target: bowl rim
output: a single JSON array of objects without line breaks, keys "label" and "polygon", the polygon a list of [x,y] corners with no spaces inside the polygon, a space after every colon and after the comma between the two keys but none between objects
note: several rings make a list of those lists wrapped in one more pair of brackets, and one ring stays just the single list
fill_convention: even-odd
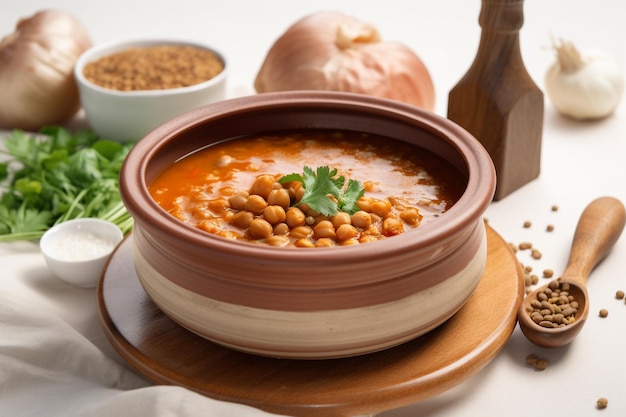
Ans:
[{"label": "bowl rim", "polygon": [[[366,253],[376,258],[387,257],[391,254],[406,256],[420,248],[426,248],[440,242],[452,239],[462,230],[475,225],[492,201],[495,192],[496,174],[492,159],[482,144],[468,132],[457,124],[430,111],[397,101],[362,94],[331,91],[302,91],[293,91],[264,93],[230,99],[206,105],[187,112],[161,125],[137,142],[123,163],[120,180],[120,191],[125,205],[134,218],[136,226],[142,227],[144,223],[149,223],[152,230],[170,237],[190,242],[200,248],[209,248],[227,253],[259,258],[263,257],[277,261],[287,254],[291,262],[322,260],[342,264],[364,256],[364,247],[372,248]],[[356,109],[368,113],[388,116],[427,128],[431,133],[446,139],[459,154],[467,166],[467,187],[457,202],[442,216],[435,221],[424,224],[412,233],[405,233],[365,245],[354,245],[306,250],[232,241],[206,232],[184,223],[164,211],[153,199],[148,191],[146,171],[153,158],[171,141],[200,125],[225,118],[249,114],[262,110],[280,109],[287,107],[326,109],[338,107],[352,111]]]},{"label": "bowl rim", "polygon": [[[223,83],[229,71],[228,60],[223,52],[211,45],[197,41],[180,38],[138,38],[113,41],[93,46],[82,53],[77,60],[73,70],[75,78],[78,84],[93,91],[119,97],[168,97],[185,94],[210,88],[214,85]],[[138,90],[126,91],[105,88],[90,81],[84,76],[83,69],[89,63],[100,58],[129,48],[157,46],[160,45],[190,46],[210,51],[223,63],[223,69],[211,79],[189,86],[165,89]]]}]

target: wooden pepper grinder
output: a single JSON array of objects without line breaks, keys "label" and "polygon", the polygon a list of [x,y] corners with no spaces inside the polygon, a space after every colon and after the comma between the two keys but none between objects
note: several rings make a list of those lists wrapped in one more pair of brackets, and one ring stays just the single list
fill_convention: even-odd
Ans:
[{"label": "wooden pepper grinder", "polygon": [[482,32],[476,57],[466,74],[449,93],[448,118],[463,127],[480,141],[491,155],[496,169],[497,177],[495,200],[501,199],[539,176],[540,166],[544,103],[543,94],[528,74],[522,59],[519,40],[519,31],[523,24],[523,0],[483,0],[479,20]]}]

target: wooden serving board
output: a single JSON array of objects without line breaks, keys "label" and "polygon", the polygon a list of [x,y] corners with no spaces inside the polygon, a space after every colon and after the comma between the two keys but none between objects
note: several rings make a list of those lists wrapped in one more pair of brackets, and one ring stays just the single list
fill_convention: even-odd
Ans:
[{"label": "wooden serving board", "polygon": [[186,330],[164,315],[151,301],[144,291],[134,271],[132,256],[132,235],[126,238],[116,250],[106,267],[98,287],[98,302],[101,320],[106,334],[113,346],[136,371],[155,383],[182,386],[215,399],[244,404],[279,414],[295,416],[352,416],[377,413],[418,402],[450,389],[479,371],[495,357],[509,338],[516,325],[516,314],[524,293],[523,275],[517,259],[508,245],[494,230],[487,226],[488,250],[487,266],[478,288],[462,309],[443,325],[423,336],[399,346],[376,353],[347,358],[322,360],[297,360],[268,358],[235,351],[215,344]]}]

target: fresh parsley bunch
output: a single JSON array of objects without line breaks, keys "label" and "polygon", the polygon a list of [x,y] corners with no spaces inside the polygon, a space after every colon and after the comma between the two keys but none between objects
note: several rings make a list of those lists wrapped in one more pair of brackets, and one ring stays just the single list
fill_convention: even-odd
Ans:
[{"label": "fresh parsley bunch", "polygon": [[302,199],[295,205],[308,204],[310,208],[324,215],[330,216],[336,214],[339,210],[353,215],[359,209],[356,203],[364,193],[364,189],[359,181],[350,179],[344,189],[345,181],[345,177],[341,176],[337,176],[337,169],[331,169],[327,166],[318,167],[315,171],[308,166],[304,166],[303,171],[303,175],[297,173],[293,173],[282,177],[278,182],[283,183],[296,181],[300,182],[305,190]]},{"label": "fresh parsley bunch", "polygon": [[96,217],[114,222],[125,233],[132,229],[133,221],[121,201],[118,178],[123,161],[132,145],[99,139],[92,131],[86,130],[73,134],[61,127],[54,126],[41,129],[40,135],[30,135],[18,130],[13,131],[4,141],[0,153],[7,155],[0,164],[0,241],[33,240],[40,238],[46,230],[56,224],[70,219],[84,217]]}]

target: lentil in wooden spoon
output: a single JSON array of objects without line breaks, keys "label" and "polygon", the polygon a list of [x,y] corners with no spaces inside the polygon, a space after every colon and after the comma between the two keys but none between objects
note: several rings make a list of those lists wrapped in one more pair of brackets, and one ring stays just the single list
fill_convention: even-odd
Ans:
[{"label": "lentil in wooden spoon", "polygon": [[586,285],[587,278],[594,267],[606,256],[621,234],[626,221],[626,213],[623,203],[612,197],[600,197],[589,204],[582,213],[575,232],[567,266],[562,276],[549,284],[538,288],[526,296],[518,309],[518,320],[523,334],[533,343],[539,346],[550,348],[563,346],[571,342],[581,330],[589,314],[589,297]]}]

